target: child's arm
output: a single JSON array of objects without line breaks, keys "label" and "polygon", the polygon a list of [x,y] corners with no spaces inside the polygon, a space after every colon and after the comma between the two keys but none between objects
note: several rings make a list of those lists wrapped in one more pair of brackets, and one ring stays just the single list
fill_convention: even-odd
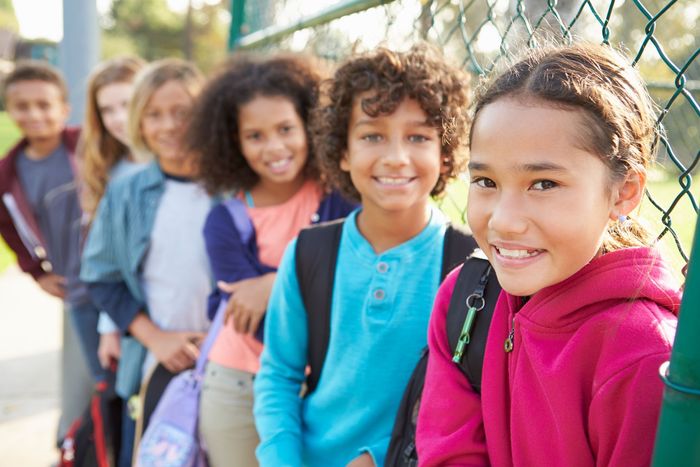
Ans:
[{"label": "child's arm", "polygon": [[214,278],[220,286],[209,297],[209,308],[210,314],[216,310],[222,298],[229,297],[233,291],[242,290],[227,302],[226,317],[233,316],[234,327],[239,332],[254,333],[266,310],[274,277],[274,269],[260,265],[249,246],[244,244],[227,208],[221,204],[213,207],[205,222],[204,233],[205,243]]},{"label": "child's arm", "polygon": [[228,283],[221,281],[217,283],[218,288],[222,291],[232,295],[227,305],[226,310],[225,322],[232,318],[234,328],[237,332],[253,334],[257,331],[259,325],[267,309],[269,299],[274,281],[277,273],[271,272],[258,277],[243,280],[238,282]]},{"label": "child's arm", "polygon": [[452,465],[469,466],[480,466],[489,465],[489,461],[486,446],[480,397],[473,390],[467,378],[452,361],[452,352],[449,345],[446,329],[446,320],[447,312],[458,274],[461,267],[450,273],[438,291],[428,330],[429,357],[424,387],[421,400],[417,427],[416,442],[421,466],[448,466]]},{"label": "child's arm", "polygon": [[40,260],[32,256],[27,246],[22,240],[11,215],[5,204],[4,198],[0,197],[0,235],[4,240],[9,248],[15,253],[18,264],[22,271],[29,274],[36,280],[43,276],[48,274],[42,267]]},{"label": "child's arm", "polygon": [[266,345],[261,358],[261,368],[255,379],[254,392],[254,409],[255,421],[261,442],[256,452],[261,466],[302,466],[302,402],[299,393],[305,378],[305,368],[307,364],[307,329],[306,314],[300,294],[295,268],[295,258],[294,254],[296,239],[288,246],[281,263],[271,296],[265,326]]},{"label": "child's arm", "polygon": [[91,298],[98,307],[103,310],[118,328],[123,332],[127,331],[129,325],[140,311],[145,308],[145,304],[136,299],[127,286],[119,266],[118,253],[115,247],[119,230],[125,227],[115,225],[115,221],[112,206],[114,202],[112,193],[108,187],[106,194],[99,203],[93,223],[86,239],[81,260],[80,279],[87,284]]},{"label": "child's arm", "polygon": [[112,207],[112,195],[109,189],[100,203],[93,224],[86,241],[81,264],[81,280],[87,283],[91,298],[98,308],[105,311],[122,332],[130,332],[155,355],[159,362],[163,363],[171,372],[178,372],[192,365],[198,356],[197,345],[204,335],[200,333],[166,332],[158,328],[143,311],[146,305],[138,300],[129,289],[119,266],[118,253],[114,247],[117,235],[123,230],[123,226],[115,224]]},{"label": "child's arm", "polygon": [[164,331],[151,321],[149,317],[143,313],[139,313],[128,328],[131,334],[151,352],[159,362],[163,364],[168,371],[175,373],[182,371],[194,365],[199,355],[199,346],[205,337],[205,333],[192,332]]},{"label": "child's arm", "polygon": [[658,373],[660,365],[669,358],[669,351],[649,356],[621,371],[602,385],[594,396],[589,410],[590,442],[597,465],[649,465],[651,461],[657,424],[662,401],[663,385]]},{"label": "child's arm", "polygon": [[65,289],[66,281],[65,277],[61,276],[52,273],[48,273],[38,277],[36,280],[39,285],[43,290],[51,295],[61,299],[65,299]]}]

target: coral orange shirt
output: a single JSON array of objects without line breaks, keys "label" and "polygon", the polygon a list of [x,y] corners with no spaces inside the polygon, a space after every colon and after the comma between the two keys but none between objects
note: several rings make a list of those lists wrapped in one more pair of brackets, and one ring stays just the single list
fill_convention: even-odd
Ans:
[{"label": "coral orange shirt", "polygon": [[[301,229],[311,224],[313,217],[318,209],[323,193],[314,181],[307,181],[297,193],[284,203],[265,207],[248,207],[248,213],[255,229],[260,262],[277,268],[288,243],[297,236]],[[228,322],[221,330],[210,352],[209,360],[226,367],[257,374],[259,367],[259,358],[262,352],[263,346],[254,336],[235,332],[232,322]]]}]

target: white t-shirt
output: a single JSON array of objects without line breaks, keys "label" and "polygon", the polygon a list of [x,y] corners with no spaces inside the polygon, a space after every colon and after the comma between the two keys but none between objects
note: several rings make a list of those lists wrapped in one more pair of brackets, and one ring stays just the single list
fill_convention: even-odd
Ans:
[{"label": "white t-shirt", "polygon": [[[181,331],[204,332],[208,330],[210,322],[207,316],[207,297],[212,288],[212,278],[202,232],[206,217],[211,207],[211,199],[197,183],[167,179],[165,183],[165,189],[157,210],[150,238],[150,245],[144,261],[141,276],[150,318],[159,328],[168,331]],[[149,352],[143,367],[143,375],[147,373],[156,362],[155,357]]]}]

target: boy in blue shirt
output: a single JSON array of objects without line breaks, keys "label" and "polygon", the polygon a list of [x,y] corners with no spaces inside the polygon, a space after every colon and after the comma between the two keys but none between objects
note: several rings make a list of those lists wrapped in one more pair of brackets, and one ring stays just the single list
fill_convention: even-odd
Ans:
[{"label": "boy in blue shirt", "polygon": [[[395,415],[406,384],[426,342],[427,327],[433,300],[439,284],[446,221],[439,211],[431,206],[430,197],[442,194],[448,181],[465,168],[468,102],[466,77],[426,47],[417,47],[404,54],[385,49],[351,59],[338,69],[327,93],[325,106],[317,110],[312,128],[314,146],[329,182],[350,198],[361,201],[361,206],[346,219],[342,228],[331,302],[330,338],[321,376],[314,390],[303,398],[299,396],[308,362],[307,316],[295,267],[295,240],[290,244],[281,263],[269,303],[265,329],[265,347],[255,385],[255,418],[261,441],[256,454],[262,466],[383,466]],[[318,255],[332,255],[333,251],[317,251]]]}]

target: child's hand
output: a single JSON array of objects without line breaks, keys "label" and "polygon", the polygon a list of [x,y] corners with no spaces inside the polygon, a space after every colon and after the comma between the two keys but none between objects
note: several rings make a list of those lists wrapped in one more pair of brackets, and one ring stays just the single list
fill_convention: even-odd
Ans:
[{"label": "child's hand", "polygon": [[150,340],[147,346],[161,364],[169,371],[173,373],[178,373],[193,366],[199,355],[199,351],[198,346],[205,337],[205,333],[185,332],[171,332],[159,330]]},{"label": "child's hand", "polygon": [[375,465],[373,460],[370,454],[365,452],[357,457],[347,464],[347,467],[374,467]]},{"label": "child's hand", "polygon": [[110,367],[112,361],[117,361],[120,357],[120,334],[117,332],[111,333],[101,334],[98,349],[98,358],[101,366],[106,369]]},{"label": "child's hand", "polygon": [[276,273],[270,273],[265,275],[232,283],[226,283],[220,280],[217,285],[223,291],[232,294],[227,305],[225,317],[225,323],[232,317],[234,329],[238,332],[243,333],[254,334],[256,331],[265,313]]},{"label": "child's hand", "polygon": [[40,287],[46,292],[53,296],[63,299],[65,298],[65,289],[66,279],[63,277],[52,273],[48,273],[39,277],[37,281]]}]

